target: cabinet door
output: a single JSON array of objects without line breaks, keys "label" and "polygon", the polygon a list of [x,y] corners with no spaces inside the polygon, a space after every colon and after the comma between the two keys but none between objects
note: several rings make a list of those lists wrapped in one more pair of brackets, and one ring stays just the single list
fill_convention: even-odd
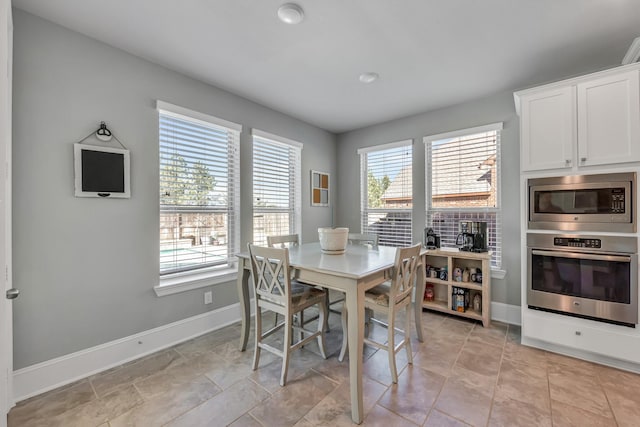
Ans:
[{"label": "cabinet door", "polygon": [[578,135],[578,158],[579,166],[606,164],[640,161],[640,111],[639,70],[635,70],[602,78],[577,85]]},{"label": "cabinet door", "polygon": [[569,86],[535,93],[521,97],[521,168],[525,171],[564,168],[571,167],[573,163],[573,150],[575,138],[575,92],[573,87]]}]

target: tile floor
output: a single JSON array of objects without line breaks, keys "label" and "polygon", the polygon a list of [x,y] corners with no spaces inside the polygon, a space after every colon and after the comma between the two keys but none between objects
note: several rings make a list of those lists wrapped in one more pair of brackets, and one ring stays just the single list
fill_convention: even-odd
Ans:
[{"label": "tile floor", "polygon": [[[407,365],[404,350],[398,355],[399,383],[391,384],[386,352],[365,348],[364,385],[365,426],[640,426],[640,376],[519,345],[519,328],[497,323],[486,329],[478,323],[425,311],[423,315],[424,344],[413,339],[414,365]],[[331,319],[332,330],[327,336],[328,360],[321,359],[314,344],[293,353],[286,387],[278,385],[281,360],[263,351],[259,370],[251,371],[253,351],[238,352],[239,324],[233,325],[20,403],[9,413],[9,426],[98,426],[102,427],[139,426],[351,426],[348,372],[348,363],[337,361],[342,336],[339,315],[332,314]],[[374,327],[373,335],[385,332]]]}]

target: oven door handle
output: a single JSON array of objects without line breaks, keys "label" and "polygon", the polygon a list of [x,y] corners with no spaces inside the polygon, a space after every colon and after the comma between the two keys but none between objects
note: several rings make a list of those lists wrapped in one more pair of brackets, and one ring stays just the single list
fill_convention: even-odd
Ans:
[{"label": "oven door handle", "polygon": [[603,255],[583,253],[567,252],[556,251],[538,250],[532,249],[532,255],[553,256],[558,257],[579,259],[596,260],[606,261],[631,262],[631,256],[609,255]]}]

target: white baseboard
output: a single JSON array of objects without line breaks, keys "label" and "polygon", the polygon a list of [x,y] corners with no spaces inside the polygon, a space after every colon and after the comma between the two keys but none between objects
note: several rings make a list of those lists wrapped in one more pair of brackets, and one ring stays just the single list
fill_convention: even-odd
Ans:
[{"label": "white baseboard", "polygon": [[13,392],[14,402],[20,401],[136,359],[231,324],[240,320],[239,302],[231,305],[162,326],[136,334],[20,369],[13,372]]},{"label": "white baseboard", "polygon": [[491,319],[494,320],[509,324],[517,325],[521,325],[521,307],[519,306],[496,302],[491,302]]},{"label": "white baseboard", "polygon": [[[23,368],[13,372],[13,402],[18,402],[34,396],[139,358],[198,336],[221,328],[240,320],[239,303],[231,305],[120,339]],[[520,306],[491,302],[492,320],[519,325],[521,321]]]}]

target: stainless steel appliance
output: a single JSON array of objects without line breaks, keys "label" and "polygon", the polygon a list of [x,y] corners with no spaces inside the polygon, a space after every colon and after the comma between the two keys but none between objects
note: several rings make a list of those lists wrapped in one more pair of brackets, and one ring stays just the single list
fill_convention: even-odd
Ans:
[{"label": "stainless steel appliance", "polygon": [[638,255],[636,237],[591,235],[562,235],[527,233],[528,278],[527,303],[529,308],[545,310],[634,327],[638,322]]},{"label": "stainless steel appliance", "polygon": [[470,221],[461,221],[459,224],[459,233],[456,238],[456,244],[461,251],[478,252],[488,252],[488,245],[487,222]]},{"label": "stainless steel appliance", "polygon": [[538,229],[584,231],[636,232],[635,196],[636,188],[636,172],[592,175],[583,175],[530,179],[528,183],[529,210],[528,221],[528,229]]},{"label": "stainless steel appliance", "polygon": [[440,237],[436,234],[432,228],[425,228],[423,234],[423,244],[426,249],[435,249],[440,248]]}]

